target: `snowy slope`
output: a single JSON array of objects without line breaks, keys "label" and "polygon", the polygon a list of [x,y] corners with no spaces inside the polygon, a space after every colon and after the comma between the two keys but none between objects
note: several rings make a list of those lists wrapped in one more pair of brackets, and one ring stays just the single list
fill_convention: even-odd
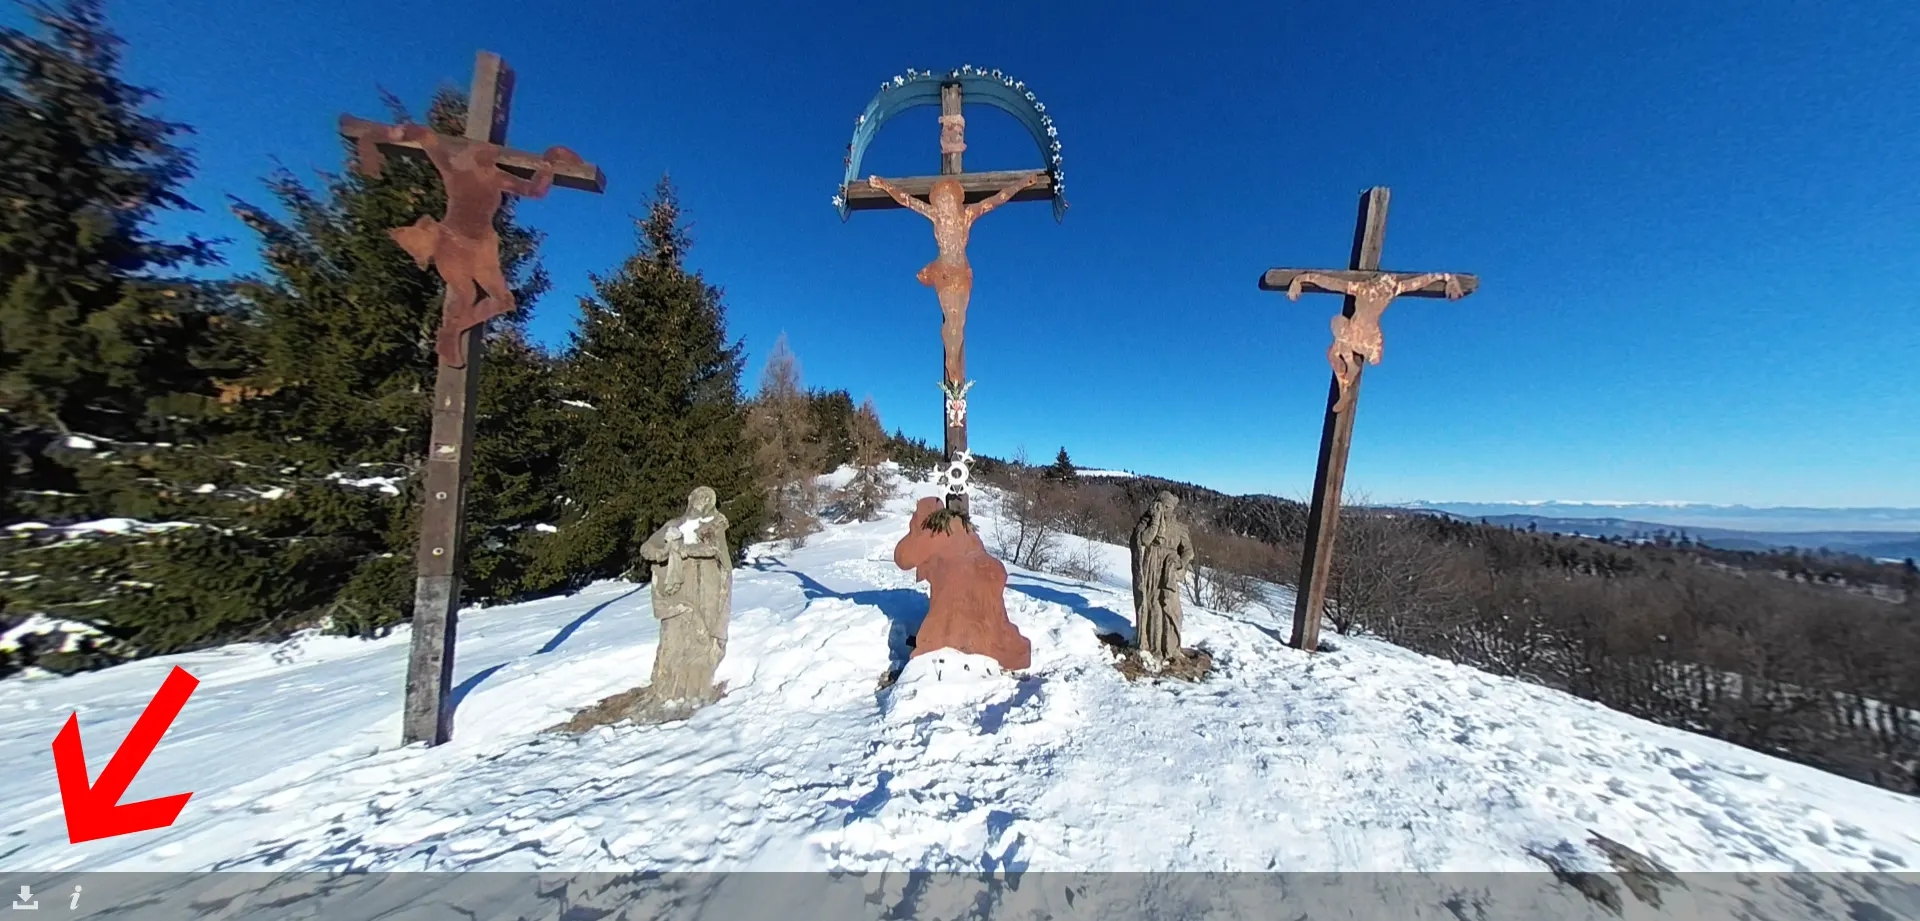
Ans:
[{"label": "snowy slope", "polygon": [[[915,660],[892,689],[875,687],[925,607],[924,590],[889,562],[912,502],[903,496],[881,522],[830,527],[799,550],[764,545],[736,576],[727,697],[685,723],[560,736],[540,732],[602,697],[646,681],[656,636],[646,589],[610,581],[569,597],[462,613],[454,741],[437,749],[397,748],[406,634],[375,642],[319,637],[154,659],[77,677],[0,683],[0,871],[319,870],[815,870],[1542,871],[1530,848],[1596,873],[1610,868],[1585,842],[1596,831],[1681,871],[1909,873],[1920,869],[1920,801],[1687,733],[1650,724],[1568,696],[1357,638],[1312,658],[1286,648],[1279,614],[1221,615],[1189,609],[1187,639],[1215,655],[1217,674],[1202,684],[1129,684],[1113,668],[1097,633],[1131,632],[1124,549],[1100,547],[1109,575],[1097,585],[1016,570],[1006,596],[1011,616],[1035,646],[1033,668],[1019,676],[998,675],[988,660],[942,653]],[[49,743],[76,710],[94,775],[173,665],[202,682],[123,802],[193,791],[178,824],[166,829],[72,846],[66,842]],[[1882,918],[1920,911],[1920,887],[1883,898],[1912,899]]]}]

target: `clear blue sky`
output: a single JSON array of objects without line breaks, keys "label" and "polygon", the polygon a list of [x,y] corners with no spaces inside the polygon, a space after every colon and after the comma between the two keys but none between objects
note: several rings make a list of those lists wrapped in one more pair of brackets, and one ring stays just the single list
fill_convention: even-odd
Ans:
[{"label": "clear blue sky", "polygon": [[[927,223],[903,212],[861,213],[843,225],[829,204],[854,119],[883,81],[907,68],[998,67],[1027,82],[1058,120],[1074,206],[1061,226],[1041,204],[1011,206],[982,220],[970,248],[977,278],[968,333],[975,449],[1003,456],[1021,444],[1042,460],[1063,444],[1082,465],[1134,469],[1235,491],[1304,495],[1310,484],[1326,385],[1329,296],[1293,303],[1254,284],[1267,266],[1343,266],[1358,192],[1375,183],[1393,188],[1387,268],[1478,272],[1482,290],[1464,301],[1402,300],[1386,314],[1387,360],[1366,375],[1349,483],[1377,500],[1620,499],[1772,504],[1920,506],[1920,8],[1912,2],[1692,4],[1658,2],[1439,4],[1197,3],[1177,15],[1170,4],[967,4],[957,26],[941,21],[954,4],[633,3],[120,1],[109,10],[128,42],[130,78],[164,91],[162,114],[194,125],[200,171],[189,192],[208,212],[174,224],[230,237],[229,263],[251,269],[255,241],[224,212],[225,193],[264,199],[258,180],[280,161],[300,171],[337,167],[333,122],[342,111],[379,117],[378,85],[420,105],[437,84],[466,85],[475,48],[499,51],[520,74],[511,141],[526,149],[567,143],[611,177],[604,198],[562,191],[522,212],[550,235],[543,255],[557,285],[536,307],[531,326],[543,341],[563,343],[589,272],[610,270],[629,252],[641,196],[670,171],[694,223],[694,263],[726,290],[732,330],[751,351],[750,385],[776,335],[787,333],[809,383],[875,397],[886,424],[938,441],[938,308],[913,274],[933,253]],[[890,124],[868,162],[883,174],[931,173],[938,162],[932,110]],[[1013,121],[987,109],[970,120],[971,169],[1036,166]]]}]

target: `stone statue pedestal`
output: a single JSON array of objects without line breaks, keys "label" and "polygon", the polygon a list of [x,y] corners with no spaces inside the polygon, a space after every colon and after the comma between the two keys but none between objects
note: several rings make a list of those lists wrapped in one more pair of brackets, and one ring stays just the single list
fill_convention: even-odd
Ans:
[{"label": "stone statue pedestal", "polygon": [[1009,620],[1003,599],[1008,576],[1004,566],[988,554],[979,536],[962,519],[945,517],[944,527],[929,527],[929,518],[945,510],[941,499],[928,496],[918,501],[907,535],[897,544],[893,560],[902,569],[915,569],[917,578],[929,584],[930,608],[915,639],[915,658],[937,649],[949,648],[992,658],[1008,671],[1028,668],[1031,663],[1031,644]]}]

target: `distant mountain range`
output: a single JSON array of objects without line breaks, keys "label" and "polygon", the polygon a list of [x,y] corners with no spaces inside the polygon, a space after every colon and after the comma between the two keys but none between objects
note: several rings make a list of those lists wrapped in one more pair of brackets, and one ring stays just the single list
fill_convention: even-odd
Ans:
[{"label": "distant mountain range", "polygon": [[1537,502],[1421,502],[1400,503],[1401,508],[1440,512],[1465,519],[1509,526],[1596,537],[1647,537],[1661,531],[1685,533],[1696,540],[1724,549],[1818,548],[1885,559],[1920,557],[1920,508],[1832,508],[1724,506],[1689,503],[1541,501]]}]

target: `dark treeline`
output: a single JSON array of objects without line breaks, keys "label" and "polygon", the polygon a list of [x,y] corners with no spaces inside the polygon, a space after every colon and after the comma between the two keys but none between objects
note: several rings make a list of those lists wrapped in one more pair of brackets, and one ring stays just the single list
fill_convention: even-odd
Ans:
[{"label": "dark treeline", "polygon": [[[338,170],[309,184],[284,171],[264,177],[262,201],[230,200],[260,253],[260,272],[218,279],[219,247],[202,239],[160,240],[152,228],[163,212],[193,208],[178,192],[193,167],[180,142],[191,130],[151,116],[152,93],[119,80],[118,45],[96,0],[73,0],[57,7],[29,6],[30,29],[0,29],[0,529],[0,631],[43,617],[42,627],[83,626],[84,633],[30,632],[0,651],[0,675],[31,665],[62,673],[319,625],[341,634],[379,636],[410,616],[420,467],[426,447],[442,283],[391,241],[388,231],[445,206],[438,177],[427,163],[397,156],[378,179],[345,170],[352,149],[343,140]],[[510,200],[497,217],[505,270],[520,309],[492,323],[482,369],[462,601],[502,603],[635,572],[640,541],[681,509],[693,485],[716,488],[738,552],[778,524],[784,537],[803,538],[817,513],[868,515],[889,488],[877,471],[886,439],[870,404],[857,408],[847,392],[801,391],[790,354],[779,348],[758,396],[743,390],[743,344],[728,337],[721,291],[688,266],[687,223],[674,189],[663,180],[643,202],[631,256],[596,277],[569,343],[551,351],[528,340],[523,319],[549,285],[539,261],[540,234],[520,223]],[[848,496],[796,496],[791,484],[846,463],[864,465]],[[446,88],[427,99],[421,122],[459,134],[466,99]],[[393,120],[412,121],[401,99],[388,98]]]},{"label": "dark treeline", "polygon": [[[1678,539],[1604,541],[1519,531],[1428,514],[1355,507],[1342,512],[1327,619],[1340,634],[1374,635],[1407,648],[1565,691],[1665,725],[1690,730],[1903,792],[1920,793],[1920,620],[1920,567],[1837,555],[1716,550]],[[1251,580],[1293,585],[1298,577],[1306,519],[1305,505],[1269,496],[1227,496],[1190,484],[1153,479],[1064,477],[1054,467],[1002,467],[993,479],[1010,491],[1004,548],[1023,565],[1080,576],[1072,556],[1048,551],[1048,533],[1070,533],[1121,546],[1153,494],[1165,488],[1179,496],[1199,554],[1188,597],[1210,608],[1231,611],[1257,599]]]}]

